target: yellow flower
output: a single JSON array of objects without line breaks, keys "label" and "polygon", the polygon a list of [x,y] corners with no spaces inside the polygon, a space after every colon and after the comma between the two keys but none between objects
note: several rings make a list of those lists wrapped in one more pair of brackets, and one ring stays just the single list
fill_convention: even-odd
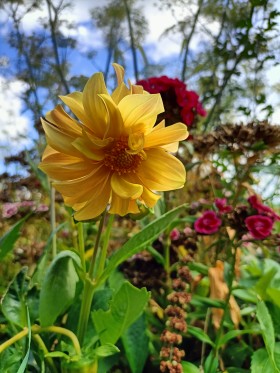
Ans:
[{"label": "yellow flower", "polygon": [[60,98],[71,110],[76,115],[77,120],[68,115],[60,105],[53,110],[47,113],[42,122],[48,143],[39,166],[53,181],[53,185],[62,195],[66,204],[70,206],[76,211],[74,216],[76,220],[85,220],[98,217],[110,203],[109,212],[118,214],[122,216],[128,213],[139,213],[139,204],[143,204],[148,207],[153,207],[160,197],[156,191],[167,191],[182,188],[185,182],[186,175],[184,166],[178,159],[168,152],[175,152],[178,148],[178,141],[186,139],[189,134],[184,123],[177,123],[166,128],[164,121],[154,126],[158,115],[164,111],[163,105],[160,94],[149,94],[140,86],[129,84],[129,88],[123,83],[124,71],[121,66],[114,64],[118,82],[117,87],[110,96],[107,90],[102,73],[96,73],[87,82],[83,92],[74,92]]}]

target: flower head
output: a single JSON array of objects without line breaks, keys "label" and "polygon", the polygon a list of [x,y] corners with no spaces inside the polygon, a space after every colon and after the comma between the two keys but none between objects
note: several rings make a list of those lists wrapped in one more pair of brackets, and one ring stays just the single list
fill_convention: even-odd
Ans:
[{"label": "flower head", "polygon": [[222,223],[222,221],[217,215],[214,211],[210,210],[204,212],[202,216],[195,221],[194,226],[196,232],[206,234],[212,234],[217,232]]},{"label": "flower head", "polygon": [[216,198],[214,202],[215,204],[215,205],[221,214],[223,214],[231,212],[233,208],[229,205],[227,203],[227,199],[225,198]]},{"label": "flower head", "polygon": [[263,239],[267,237],[271,234],[273,226],[273,222],[272,219],[266,216],[260,215],[253,215],[246,218],[245,221],[246,226],[249,232],[255,240],[256,239]]},{"label": "flower head", "polygon": [[164,76],[159,77],[152,77],[148,79],[139,81],[138,84],[141,84],[146,91],[150,93],[160,93],[165,107],[165,112],[164,116],[167,121],[177,118],[188,126],[193,125],[198,115],[204,117],[208,114],[207,113],[199,100],[198,94],[194,91],[188,91],[185,83],[176,78],[175,79]]},{"label": "flower head", "polygon": [[109,212],[118,214],[122,216],[128,213],[139,213],[139,204],[143,204],[148,207],[153,207],[160,197],[155,191],[166,191],[182,188],[184,184],[186,175],[184,165],[174,156],[169,153],[174,152],[178,149],[178,141],[186,139],[188,135],[186,127],[183,123],[178,123],[166,128],[164,121],[155,126],[158,115],[164,111],[162,100],[159,94],[149,94],[143,90],[142,86],[129,84],[129,88],[123,83],[124,71],[121,66],[114,64],[118,82],[116,89],[110,95],[107,90],[102,73],[96,73],[87,82],[83,92],[74,92],[65,96],[61,96],[61,100],[68,106],[78,119],[74,119],[66,113],[60,105],[48,113],[42,121],[48,144],[45,150],[40,167],[50,178],[54,180],[53,185],[62,195],[66,204],[72,207],[75,211],[75,220],[85,220],[97,217],[104,211],[109,203],[110,207]]},{"label": "flower head", "polygon": [[259,214],[263,214],[269,217],[273,220],[280,220],[280,216],[275,213],[270,207],[265,205],[260,201],[256,195],[253,195],[248,198],[248,202],[250,203],[251,207],[255,209]]}]

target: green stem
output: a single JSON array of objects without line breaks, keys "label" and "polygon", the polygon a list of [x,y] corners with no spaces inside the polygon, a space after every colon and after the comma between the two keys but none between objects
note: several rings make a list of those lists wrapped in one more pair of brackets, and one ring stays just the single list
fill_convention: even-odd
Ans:
[{"label": "green stem", "polygon": [[95,288],[94,275],[96,261],[101,235],[103,228],[106,214],[105,210],[100,221],[93,253],[90,264],[89,270],[86,276],[82,298],[81,308],[79,317],[77,333],[78,338],[82,346],[85,335],[88,323],[90,313],[91,305],[94,293]]},{"label": "green stem", "polygon": [[24,329],[12,337],[11,338],[0,345],[0,353],[1,353],[6,349],[12,345],[16,342],[28,335],[28,328],[24,328]]},{"label": "green stem", "polygon": [[110,237],[111,229],[113,224],[114,218],[114,214],[110,215],[105,233],[103,243],[101,254],[98,266],[97,275],[96,277],[99,278],[99,277],[102,273],[105,266],[106,259],[107,255],[107,251]]},{"label": "green stem", "polygon": [[38,344],[39,347],[42,351],[45,357],[47,363],[51,369],[53,373],[58,373],[58,372],[52,358],[50,357],[46,357],[46,356],[49,352],[45,344],[42,339],[39,335],[40,334],[34,334],[32,337],[34,341]]},{"label": "green stem", "polygon": [[52,259],[54,259],[55,258],[57,254],[57,250],[56,233],[54,233],[56,228],[56,221],[55,202],[55,190],[51,185],[51,209],[50,213],[51,223],[51,228],[53,233],[52,240]]},{"label": "green stem", "polygon": [[78,239],[79,255],[81,260],[81,264],[84,271],[85,272],[86,272],[85,257],[84,237],[84,235],[83,222],[78,222]]}]

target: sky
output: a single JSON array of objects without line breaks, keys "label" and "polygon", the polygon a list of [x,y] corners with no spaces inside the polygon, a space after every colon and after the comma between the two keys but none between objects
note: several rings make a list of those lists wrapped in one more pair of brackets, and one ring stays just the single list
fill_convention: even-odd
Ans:
[{"label": "sky", "polygon": [[[0,172],[5,171],[1,157],[19,151],[32,145],[33,134],[30,116],[24,109],[20,96],[26,86],[20,80],[7,80],[6,55],[12,61],[16,57],[15,52],[9,48],[6,39],[9,28],[9,21],[4,13],[0,11],[0,22],[2,26],[0,30],[0,115],[1,121],[0,126]],[[164,72],[170,76],[176,77],[176,72],[180,65],[179,56],[181,46],[176,34],[162,37],[163,31],[185,17],[185,13],[173,6],[172,10],[166,9],[160,11],[154,7],[153,2],[142,0],[143,11],[148,23],[149,31],[145,40],[144,49],[155,64],[164,61],[173,61]],[[73,74],[77,73],[89,76],[102,66],[102,50],[103,44],[101,31],[96,31],[93,38],[92,31],[87,26],[90,19],[89,9],[108,3],[108,0],[81,0],[73,2],[73,8],[64,13],[68,21],[73,21],[78,25],[76,30],[63,29],[65,36],[73,36],[78,38],[79,53],[74,54]],[[30,13],[24,17],[22,26],[24,31],[28,33],[38,28],[38,19],[46,14],[47,9]],[[280,124],[280,97],[274,95],[270,97],[270,101],[276,108],[271,122]],[[279,82],[280,72],[279,66],[268,71],[266,78],[269,85]],[[92,63],[84,60],[82,54],[88,51],[92,47],[100,51],[99,58]],[[200,41],[198,37],[192,40],[191,48],[196,48]],[[214,22],[211,26],[213,33],[219,27]],[[128,66],[132,55],[127,54]],[[186,8],[187,13],[193,9]],[[127,74],[133,74],[129,70]],[[133,80],[132,76],[127,76]]]}]

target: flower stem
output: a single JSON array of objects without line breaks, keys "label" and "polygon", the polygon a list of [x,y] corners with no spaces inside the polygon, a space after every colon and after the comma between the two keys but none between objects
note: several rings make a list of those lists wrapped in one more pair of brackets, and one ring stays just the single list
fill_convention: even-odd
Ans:
[{"label": "flower stem", "polygon": [[107,252],[109,241],[111,230],[113,223],[114,219],[114,215],[110,215],[105,233],[104,238],[103,244],[101,252],[100,260],[99,261],[97,273],[96,277],[99,278],[99,277],[102,273],[105,266],[106,256],[107,258]]},{"label": "flower stem", "polygon": [[78,222],[78,240],[79,254],[81,262],[82,267],[84,271],[85,272],[86,272],[85,257],[84,239],[84,235],[83,224],[82,222]]},{"label": "flower stem", "polygon": [[55,190],[53,186],[51,186],[51,204],[50,215],[52,234],[53,232],[52,241],[52,259],[54,259],[56,257],[57,253],[57,244],[56,239],[57,239],[55,231],[56,229],[56,221],[55,202]]},{"label": "flower stem", "polygon": [[32,337],[34,341],[38,344],[39,347],[42,351],[45,357],[47,363],[51,369],[53,373],[58,373],[58,372],[52,358],[50,357],[46,357],[45,354],[46,356],[49,352],[45,344],[42,339],[38,334],[34,334]]},{"label": "flower stem", "polygon": [[95,244],[92,256],[88,273],[87,273],[83,291],[81,307],[78,324],[77,334],[80,344],[82,345],[85,335],[88,323],[90,313],[91,305],[94,293],[95,288],[94,277],[95,267],[96,261],[101,235],[103,228],[106,214],[105,210],[100,221]]},{"label": "flower stem", "polygon": [[28,328],[24,328],[24,329],[15,335],[5,342],[0,345],[0,353],[2,353],[5,349],[9,347],[13,344],[26,336],[27,336],[28,332]]}]

